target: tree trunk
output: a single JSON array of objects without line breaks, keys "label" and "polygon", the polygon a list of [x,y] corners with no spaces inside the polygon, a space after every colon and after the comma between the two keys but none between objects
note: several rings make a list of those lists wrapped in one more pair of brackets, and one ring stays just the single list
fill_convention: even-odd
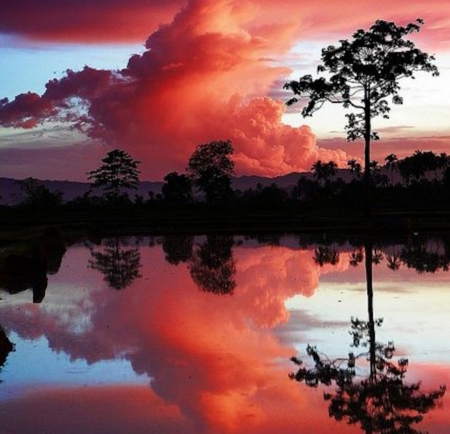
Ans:
[{"label": "tree trunk", "polygon": [[371,185],[370,156],[371,128],[370,101],[370,91],[366,89],[365,103],[364,101],[365,107],[364,115],[365,117],[365,127],[364,138],[365,142],[364,153],[364,176],[365,198],[365,216],[370,219],[372,218],[372,204]]},{"label": "tree trunk", "polygon": [[376,343],[375,322],[374,318],[373,297],[373,287],[372,264],[372,242],[369,240],[365,240],[365,257],[366,279],[367,288],[368,308],[368,326],[369,330],[370,372],[370,378],[375,381],[376,378]]}]

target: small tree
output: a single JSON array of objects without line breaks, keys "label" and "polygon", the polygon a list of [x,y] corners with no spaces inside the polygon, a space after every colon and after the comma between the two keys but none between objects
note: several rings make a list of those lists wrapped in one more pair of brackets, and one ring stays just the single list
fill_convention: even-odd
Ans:
[{"label": "small tree", "polygon": [[314,178],[319,182],[324,181],[325,185],[328,185],[335,177],[337,173],[337,165],[335,162],[331,161],[324,163],[320,160],[319,160],[312,164],[311,169],[313,173]]},{"label": "small tree", "polygon": [[399,95],[399,80],[406,77],[413,78],[416,71],[431,72],[434,77],[438,75],[438,69],[432,62],[435,58],[416,48],[413,42],[404,38],[412,33],[419,32],[424,22],[420,18],[414,23],[410,23],[405,26],[398,26],[394,23],[378,20],[367,31],[360,29],[355,32],[351,41],[341,40],[339,46],[330,46],[322,50],[322,63],[318,68],[319,73],[325,72],[330,75],[328,79],[324,78],[313,79],[311,75],[302,76],[298,81],[290,81],[283,87],[290,90],[296,95],[286,103],[290,106],[305,97],[309,100],[301,112],[304,117],[311,116],[328,101],[334,104],[342,104],[344,108],[350,108],[355,111],[346,115],[348,122],[346,127],[348,140],[353,141],[360,138],[364,139],[364,176],[366,188],[366,214],[371,217],[371,203],[370,190],[371,184],[370,161],[370,145],[372,140],[379,140],[379,136],[372,128],[372,119],[378,116],[388,118],[390,109],[387,98],[392,98],[392,104],[402,104],[403,100]]},{"label": "small tree", "polygon": [[106,193],[107,197],[113,200],[117,203],[119,198],[120,192],[122,188],[137,189],[139,182],[139,173],[138,166],[141,161],[134,160],[129,154],[122,150],[116,149],[107,154],[102,160],[103,164],[97,169],[93,171],[87,172],[88,179],[93,181],[92,183],[93,187],[102,187]]},{"label": "small tree", "polygon": [[63,200],[63,195],[61,191],[52,192],[39,181],[36,179],[31,177],[17,182],[25,196],[22,205],[28,206],[33,208],[46,209],[53,209],[61,205]]},{"label": "small tree", "polygon": [[360,162],[359,164],[356,159],[349,159],[347,163],[349,170],[352,175],[354,179],[358,179],[358,181],[361,177],[362,169]]},{"label": "small tree", "polygon": [[101,249],[90,248],[90,252],[92,257],[88,262],[88,267],[100,271],[104,276],[104,280],[112,289],[120,290],[127,287],[137,278],[141,277],[140,268],[142,268],[140,251],[136,248],[126,248],[117,237],[108,240],[103,243]]},{"label": "small tree", "polygon": [[165,183],[162,188],[162,195],[165,201],[173,203],[187,203],[192,201],[192,183],[191,179],[187,176],[183,174],[179,174],[176,172],[169,172],[164,178]]},{"label": "small tree", "polygon": [[385,157],[386,166],[390,171],[390,181],[391,185],[394,185],[393,178],[393,174],[394,170],[397,170],[398,160],[397,156],[394,154],[389,154],[389,155]]},{"label": "small tree", "polygon": [[221,140],[198,146],[190,158],[188,164],[187,171],[200,191],[204,192],[206,196],[206,200],[209,202],[219,201],[230,197],[232,193],[231,182],[231,178],[234,173],[234,163],[230,156],[233,154],[234,150],[230,140],[225,141]]}]

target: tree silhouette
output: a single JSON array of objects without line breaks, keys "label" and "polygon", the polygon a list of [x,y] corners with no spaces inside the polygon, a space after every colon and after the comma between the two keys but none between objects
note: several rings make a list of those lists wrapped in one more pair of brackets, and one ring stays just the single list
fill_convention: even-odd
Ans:
[{"label": "tree silhouette", "polygon": [[137,189],[139,182],[139,173],[138,166],[140,162],[132,158],[129,154],[122,150],[116,149],[109,152],[102,160],[103,164],[97,169],[93,171],[87,172],[88,178],[94,187],[102,187],[106,193],[106,196],[117,204],[118,202],[120,193],[122,188],[133,189]]},{"label": "tree silhouette", "polygon": [[319,160],[312,164],[311,169],[313,173],[314,178],[320,183],[322,183],[322,180],[324,184],[327,185],[333,180],[337,173],[337,166],[335,162],[331,161],[325,163]]},{"label": "tree silhouette", "polygon": [[173,235],[167,235],[163,237],[162,247],[165,254],[165,258],[167,262],[173,265],[177,265],[182,262],[186,262],[191,259],[192,255],[194,238],[193,236]]},{"label": "tree silhouette", "polygon": [[450,268],[450,253],[448,249],[448,244],[441,245],[437,240],[417,237],[402,248],[400,254],[400,261],[409,268],[415,269],[419,274],[426,273],[434,273],[439,270],[448,271]]},{"label": "tree silhouette", "polygon": [[224,236],[208,235],[206,242],[196,245],[189,266],[191,277],[198,287],[205,291],[217,294],[227,294],[232,295],[236,284],[234,278],[236,270],[232,249],[234,242],[232,236]]},{"label": "tree silhouette", "polygon": [[136,278],[141,277],[139,270],[141,266],[141,258],[139,249],[133,248],[124,249],[119,238],[115,237],[105,241],[102,249],[98,250],[90,248],[92,259],[88,261],[88,267],[100,271],[104,276],[104,280],[112,288],[119,290],[123,289],[129,286]]},{"label": "tree silhouette", "polygon": [[393,178],[394,169],[395,170],[397,170],[398,160],[397,156],[394,154],[389,154],[389,155],[385,157],[386,166],[390,171],[390,181],[391,185],[394,185]]},{"label": "tree silhouette", "polygon": [[7,358],[10,352],[14,351],[15,346],[14,345],[8,338],[2,326],[0,324],[0,371],[1,373],[2,368],[5,364]]},{"label": "tree silhouette", "polygon": [[[413,182],[420,183],[432,178],[437,181],[448,165],[446,153],[438,155],[431,151],[425,151],[417,150],[410,156],[406,157],[398,162],[398,169],[406,185],[408,185]],[[440,170],[441,174],[437,175]]]},{"label": "tree silhouette", "polygon": [[401,257],[399,253],[394,251],[392,254],[388,254],[386,255],[387,267],[388,268],[394,271],[396,271],[400,268],[401,264]]},{"label": "tree silhouette", "polygon": [[165,183],[162,188],[162,195],[165,201],[178,204],[192,202],[192,183],[191,179],[187,176],[183,174],[179,174],[176,172],[169,172],[164,178]]},{"label": "tree silhouette", "polygon": [[315,249],[313,258],[314,262],[320,266],[327,264],[336,265],[339,261],[339,253],[334,249],[327,246],[320,246]]},{"label": "tree silhouette", "polygon": [[31,177],[17,182],[25,196],[23,201],[21,204],[32,208],[49,210],[56,208],[62,204],[63,198],[63,193],[58,191],[54,192],[51,191],[37,179]]},{"label": "tree silhouette", "polygon": [[[368,321],[362,321],[353,317],[351,321],[352,348],[364,350],[360,353],[350,352],[347,357],[331,360],[312,346],[308,345],[307,353],[314,361],[314,368],[303,367],[303,362],[294,356],[291,360],[301,367],[289,377],[312,387],[317,387],[320,383],[329,386],[335,382],[337,389],[333,392],[324,392],[324,399],[329,402],[329,415],[339,421],[345,420],[350,424],[358,424],[366,434],[420,434],[413,426],[423,419],[423,415],[435,407],[445,393],[445,386],[441,386],[438,390],[427,392],[420,391],[420,382],[408,384],[404,381],[409,360],[401,358],[395,362],[392,360],[395,352],[394,342],[383,344],[376,341],[376,327],[381,325],[383,320],[374,318],[373,299],[372,266],[373,262],[372,243],[366,240],[365,247],[365,258],[368,306]],[[369,373],[361,380],[357,380],[360,375],[358,363],[362,357],[369,362]]]},{"label": "tree silhouette", "polygon": [[377,20],[368,31],[360,29],[353,34],[352,40],[341,40],[338,46],[331,45],[322,50],[322,63],[318,68],[319,73],[328,73],[330,77],[313,79],[311,75],[302,76],[298,81],[290,81],[283,86],[295,94],[286,104],[291,105],[306,97],[308,102],[301,111],[304,117],[311,116],[327,102],[339,104],[354,111],[347,115],[347,140],[352,141],[362,138],[365,144],[364,151],[364,176],[366,188],[366,215],[371,217],[371,199],[370,146],[372,140],[379,140],[379,135],[372,129],[372,119],[378,116],[388,118],[390,109],[387,98],[392,97],[392,104],[402,104],[403,100],[399,93],[400,88],[399,80],[406,77],[413,78],[416,71],[431,72],[433,76],[439,75],[437,68],[432,62],[435,58],[416,48],[413,42],[405,38],[412,33],[420,31],[423,22],[420,18],[414,23],[410,23],[405,26],[398,26],[392,22]]},{"label": "tree silhouette", "polygon": [[351,174],[352,174],[353,178],[359,180],[361,177],[362,171],[362,167],[360,163],[358,163],[356,159],[350,159],[347,163],[348,166]]},{"label": "tree silhouette", "polygon": [[209,202],[219,201],[230,197],[232,193],[231,184],[231,178],[234,173],[234,163],[230,156],[233,154],[234,150],[230,140],[225,141],[221,140],[199,145],[189,159],[187,170],[199,190],[204,192],[206,196],[206,200]]},{"label": "tree silhouette", "polygon": [[4,290],[10,294],[15,294],[30,289],[32,290],[34,303],[41,303],[45,297],[48,281],[47,274],[56,274],[59,270],[66,248],[58,230],[53,228],[47,228],[44,233],[33,241],[30,245],[26,246],[14,253],[5,254],[3,259],[0,264],[0,290]]}]

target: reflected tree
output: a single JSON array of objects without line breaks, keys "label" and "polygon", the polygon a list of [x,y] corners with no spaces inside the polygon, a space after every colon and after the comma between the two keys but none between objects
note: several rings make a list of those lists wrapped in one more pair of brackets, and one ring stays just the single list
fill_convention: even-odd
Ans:
[{"label": "reflected tree", "polygon": [[0,289],[12,294],[16,294],[31,289],[33,294],[33,303],[40,303],[44,300],[48,283],[47,274],[56,274],[59,270],[66,249],[60,234],[56,229],[49,228],[31,244],[22,246],[22,248],[13,253],[5,254],[3,261],[0,264]]},{"label": "reflected tree", "polygon": [[315,249],[313,258],[314,262],[320,266],[324,266],[326,264],[336,265],[339,261],[339,253],[334,249],[327,246],[320,246]]},{"label": "reflected tree", "polygon": [[388,254],[386,257],[387,263],[387,267],[392,270],[395,271],[396,271],[400,268],[401,264],[401,261],[400,256],[398,253],[394,253],[391,255]]},{"label": "reflected tree", "polygon": [[401,261],[409,268],[413,268],[419,273],[433,273],[439,270],[448,271],[450,266],[450,256],[447,244],[443,244],[437,240],[433,239],[421,238],[416,237],[408,244],[402,248],[400,255]]},{"label": "reflected tree", "polygon": [[2,326],[0,326],[0,372],[5,363],[7,358],[10,352],[14,351],[14,344],[10,341],[5,332]]},{"label": "reflected tree", "polygon": [[163,238],[162,247],[165,254],[166,261],[173,265],[178,265],[183,262],[186,262],[191,259],[192,255],[194,236],[174,235],[168,235]]},{"label": "reflected tree", "polygon": [[350,266],[355,267],[357,267],[364,259],[364,255],[363,250],[362,248],[358,248],[358,249],[351,253],[350,256],[350,260],[349,262]]},{"label": "reflected tree", "polygon": [[88,262],[88,267],[100,271],[104,276],[104,280],[112,288],[119,290],[126,288],[137,278],[141,277],[140,271],[141,263],[141,258],[139,249],[135,248],[125,248],[118,237],[108,239],[104,242],[103,246],[99,249],[90,248],[90,252],[92,257]]},{"label": "reflected tree", "polygon": [[[445,393],[445,386],[430,392],[422,392],[420,382],[409,384],[405,382],[408,360],[404,358],[393,361],[395,349],[393,342],[383,344],[376,341],[376,327],[381,326],[383,319],[374,319],[372,273],[373,255],[371,242],[365,242],[365,259],[367,286],[368,312],[368,321],[362,321],[353,317],[351,323],[352,347],[362,351],[358,353],[351,351],[347,357],[332,360],[318,351],[316,347],[307,345],[307,353],[315,363],[313,368],[304,367],[302,361],[295,357],[290,359],[300,367],[290,377],[311,387],[318,387],[320,383],[328,387],[334,383],[338,388],[333,392],[324,392],[324,399],[329,402],[329,416],[339,421],[345,420],[350,424],[359,424],[364,433],[401,434],[420,434],[413,426],[422,420],[424,415],[436,406]],[[366,373],[362,375],[361,359],[368,361]]]},{"label": "reflected tree", "polygon": [[227,294],[232,295],[236,284],[234,278],[236,271],[232,248],[234,244],[233,236],[226,236],[208,235],[205,243],[198,244],[194,247],[193,254],[189,266],[191,277],[198,287],[205,291],[217,294]]}]

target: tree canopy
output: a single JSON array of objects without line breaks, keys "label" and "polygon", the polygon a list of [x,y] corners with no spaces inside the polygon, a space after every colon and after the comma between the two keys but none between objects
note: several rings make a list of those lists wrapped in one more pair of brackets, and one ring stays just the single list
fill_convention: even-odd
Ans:
[{"label": "tree canopy", "polygon": [[[341,40],[337,46],[331,45],[322,50],[322,62],[318,67],[318,74],[326,73],[327,77],[314,78],[310,75],[305,75],[298,80],[285,83],[284,88],[292,91],[295,96],[286,102],[290,106],[306,97],[307,101],[301,112],[304,117],[311,116],[327,102],[339,104],[352,111],[346,115],[348,121],[346,127],[348,140],[364,139],[365,144],[364,159],[365,163],[364,172],[368,193],[370,193],[370,140],[379,140],[379,135],[372,127],[372,119],[379,116],[387,119],[391,108],[388,99],[394,104],[403,104],[403,99],[399,94],[400,88],[399,81],[403,78],[414,78],[414,73],[418,71],[428,72],[435,76],[439,75],[438,69],[433,63],[434,57],[421,51],[407,36],[420,31],[424,22],[421,18],[404,26],[399,26],[392,22],[377,20],[368,31],[360,29],[355,32],[351,40]],[[370,210],[370,194],[367,202]]]},{"label": "tree canopy", "polygon": [[192,201],[192,182],[190,178],[186,175],[175,172],[169,172],[164,178],[165,183],[162,188],[162,193],[163,197],[167,202],[176,203],[187,203]]},{"label": "tree canopy", "polygon": [[235,152],[230,140],[220,140],[205,144],[199,145],[189,159],[187,170],[199,190],[204,192],[208,202],[218,201],[227,198],[232,194],[231,183],[231,178],[234,173],[234,162],[230,156]]},{"label": "tree canopy", "polygon": [[116,201],[118,200],[120,192],[122,188],[137,189],[139,182],[139,173],[138,166],[141,161],[134,160],[131,155],[122,150],[116,149],[109,152],[102,160],[102,165],[97,169],[87,173],[88,179],[93,181],[93,187],[102,187],[108,196]]}]

